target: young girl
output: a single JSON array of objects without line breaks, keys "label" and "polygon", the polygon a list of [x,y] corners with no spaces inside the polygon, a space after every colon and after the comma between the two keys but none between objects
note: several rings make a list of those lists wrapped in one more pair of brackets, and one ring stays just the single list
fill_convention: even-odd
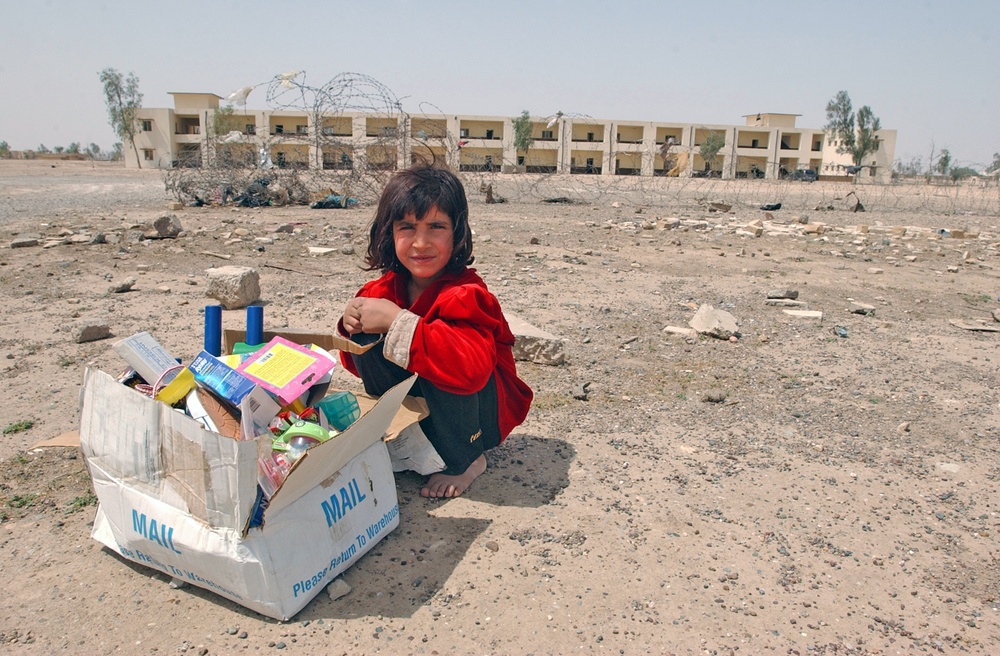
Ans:
[{"label": "young girl", "polygon": [[419,425],[445,465],[444,471],[432,474],[420,493],[426,497],[459,497],[486,468],[485,451],[500,444],[526,417],[533,393],[517,376],[512,351],[514,339],[498,302],[470,264],[474,262],[467,200],[461,181],[447,169],[420,164],[400,172],[389,181],[381,197],[371,228],[366,261],[368,270],[380,270],[383,276],[364,285],[347,306],[337,328],[358,343],[371,343],[384,336],[384,344],[359,356],[342,352],[343,365],[363,380],[366,392],[376,397],[414,373],[420,376],[410,393],[424,398],[431,413]]}]

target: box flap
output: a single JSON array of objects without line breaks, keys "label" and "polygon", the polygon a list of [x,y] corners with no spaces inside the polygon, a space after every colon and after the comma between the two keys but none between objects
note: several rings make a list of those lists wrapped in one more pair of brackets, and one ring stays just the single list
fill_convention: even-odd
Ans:
[{"label": "box flap", "polygon": [[206,430],[194,419],[119,383],[115,378],[101,371],[87,369],[81,399],[80,445],[88,463],[97,463],[117,479],[140,490],[159,501],[184,511],[211,526],[240,530],[250,515],[255,497],[257,481],[257,447],[254,441],[238,441]]},{"label": "box flap", "polygon": [[[282,337],[294,343],[302,345],[314,344],[328,351],[337,350],[345,351],[355,354],[362,354],[377,344],[381,344],[381,340],[364,346],[355,343],[341,336],[328,333],[316,333],[304,330],[288,328],[283,328],[279,331],[263,331],[263,337],[265,343],[276,337]],[[233,345],[245,339],[245,330],[225,329],[223,333],[223,350],[228,353],[232,351]]]},{"label": "box flap", "polygon": [[314,446],[299,459],[282,485],[271,499],[264,518],[287,506],[333,475],[347,463],[383,436],[397,413],[416,377],[412,376],[383,394],[372,408],[348,429],[330,441]]}]

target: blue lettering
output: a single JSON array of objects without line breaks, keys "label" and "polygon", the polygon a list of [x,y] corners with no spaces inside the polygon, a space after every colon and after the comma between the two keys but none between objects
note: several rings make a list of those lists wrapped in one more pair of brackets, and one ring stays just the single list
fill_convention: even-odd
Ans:
[{"label": "blue lettering", "polygon": [[147,524],[147,518],[145,514],[133,509],[132,512],[133,530],[144,538],[155,542],[160,546],[180,555],[181,553],[175,546],[173,542],[173,527],[158,522],[154,519],[150,518]]},{"label": "blue lettering", "polygon": [[398,504],[397,504],[384,514],[380,520],[367,527],[366,532],[369,539],[372,539],[388,526],[394,518],[398,515],[399,509]]},{"label": "blue lettering", "polygon": [[321,502],[321,506],[329,528],[330,527],[344,517],[346,513],[356,507],[368,497],[361,492],[356,479],[352,479],[347,486],[341,487],[338,491],[331,495],[328,500]]}]

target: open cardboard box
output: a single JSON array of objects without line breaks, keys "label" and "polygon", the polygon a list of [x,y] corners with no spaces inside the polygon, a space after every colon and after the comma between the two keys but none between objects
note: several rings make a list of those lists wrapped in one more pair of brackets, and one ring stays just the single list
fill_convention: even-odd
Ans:
[{"label": "open cardboard box", "polygon": [[[382,437],[420,419],[419,405],[414,412],[402,407],[415,378],[410,378],[375,400],[358,394],[363,416],[335,439],[311,448],[296,464],[264,512],[262,526],[247,528],[257,500],[257,440],[238,441],[204,429],[196,420],[123,385],[105,372],[87,369],[81,396],[80,444],[100,503],[91,536],[126,558],[210,590],[248,608],[277,619],[288,620],[328,584],[398,525],[398,504],[392,470]],[[314,343],[329,351],[358,347],[339,337],[284,330],[277,334],[299,343]],[[240,331],[224,331],[227,351],[243,335]]]}]

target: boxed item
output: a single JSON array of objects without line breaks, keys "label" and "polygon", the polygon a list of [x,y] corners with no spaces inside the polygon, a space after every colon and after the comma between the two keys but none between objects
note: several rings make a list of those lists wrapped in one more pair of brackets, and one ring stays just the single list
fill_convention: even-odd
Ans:
[{"label": "boxed item", "polygon": [[[251,526],[251,519],[261,508],[258,486],[258,456],[263,447],[270,448],[270,436],[264,435],[255,440],[239,440],[208,430],[195,419],[122,384],[102,371],[87,369],[81,396],[80,444],[100,503],[91,536],[127,559],[204,588],[262,614],[284,621],[291,618],[328,584],[399,524],[398,505],[391,465],[382,436],[395,433],[420,418],[419,413],[405,409],[404,400],[416,377],[401,383],[377,400],[358,393],[361,417],[333,439],[310,448],[296,461],[265,507],[260,525]],[[280,335],[297,343],[316,343],[327,350],[361,348],[335,336],[282,331]],[[229,330],[227,349],[237,341]]]}]

